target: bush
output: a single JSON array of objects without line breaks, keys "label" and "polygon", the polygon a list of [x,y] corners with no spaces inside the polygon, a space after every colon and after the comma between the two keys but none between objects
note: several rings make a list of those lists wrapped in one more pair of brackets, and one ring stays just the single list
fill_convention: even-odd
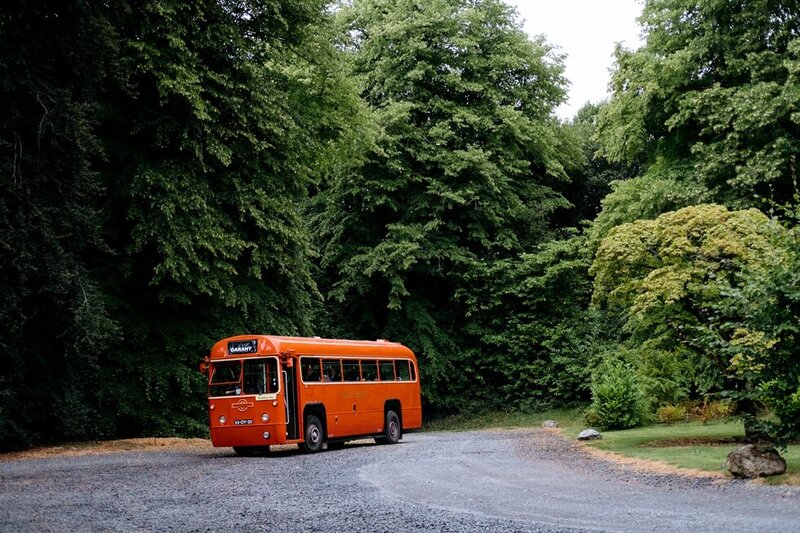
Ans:
[{"label": "bush", "polygon": [[705,423],[712,420],[727,418],[733,415],[735,411],[735,403],[728,401],[706,401],[702,403],[691,406],[687,412],[689,419],[696,420]]},{"label": "bush", "polygon": [[602,364],[593,380],[591,387],[592,397],[592,403],[586,415],[586,421],[609,429],[624,429],[641,425],[647,417],[647,403],[634,371],[630,366],[617,360]]},{"label": "bush", "polygon": [[686,409],[680,406],[667,405],[659,408],[656,412],[656,420],[660,423],[670,424],[680,422],[685,420],[687,415]]}]

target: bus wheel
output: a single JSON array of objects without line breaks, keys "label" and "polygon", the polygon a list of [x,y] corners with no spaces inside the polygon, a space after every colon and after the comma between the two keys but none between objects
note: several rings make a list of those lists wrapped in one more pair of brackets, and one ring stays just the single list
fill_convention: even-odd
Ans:
[{"label": "bus wheel", "polygon": [[393,410],[390,410],[386,412],[384,431],[384,436],[374,439],[381,444],[395,444],[402,438],[402,428],[400,424],[399,418]]},{"label": "bus wheel", "polygon": [[305,420],[305,439],[301,447],[305,453],[315,453],[321,450],[323,446],[323,428],[319,419],[313,415],[309,415]]}]

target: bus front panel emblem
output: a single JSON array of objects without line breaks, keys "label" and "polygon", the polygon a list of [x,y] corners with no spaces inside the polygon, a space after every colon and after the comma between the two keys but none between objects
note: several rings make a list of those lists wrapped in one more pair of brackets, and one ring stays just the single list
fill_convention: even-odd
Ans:
[{"label": "bus front panel emblem", "polygon": [[238,410],[238,411],[243,413],[255,404],[243,398],[237,402],[232,404],[231,407]]}]

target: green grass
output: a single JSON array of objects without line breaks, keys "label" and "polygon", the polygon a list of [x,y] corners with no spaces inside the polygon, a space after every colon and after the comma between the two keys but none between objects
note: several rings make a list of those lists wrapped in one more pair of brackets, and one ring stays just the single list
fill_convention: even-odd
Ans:
[{"label": "green grass", "polygon": [[[705,424],[694,422],[672,425],[657,425],[618,431],[602,431],[603,439],[589,443],[593,447],[631,457],[659,461],[681,468],[724,473],[727,454],[742,445],[737,443],[701,444],[694,442],[706,439],[738,439],[744,437],[744,429],[740,421],[719,421]],[[800,445],[791,445],[781,454],[787,461],[787,473],[781,476],[776,476],[766,479],[765,483],[800,485]],[[576,437],[579,432],[573,429],[564,433],[571,437]],[[676,440],[687,440],[686,445],[675,445]]]},{"label": "green grass", "polygon": [[[724,470],[724,465],[727,454],[738,447],[737,443],[704,445],[690,443],[702,439],[741,439],[744,435],[743,424],[736,422],[719,422],[704,424],[697,422],[672,425],[657,425],[617,431],[602,431],[603,440],[589,443],[593,447],[631,457],[661,461],[682,468],[719,472]],[[676,440],[689,440],[686,445],[674,445]],[[568,436],[577,437],[577,432],[571,432]]]},{"label": "green grass", "polygon": [[[693,422],[670,425],[656,425],[617,431],[602,431],[603,439],[588,443],[593,447],[629,457],[663,462],[679,468],[724,473],[727,454],[741,445],[735,442],[717,444],[699,444],[710,439],[740,439],[745,435],[741,422],[730,420],[705,423]],[[580,409],[560,409],[537,413],[484,413],[476,415],[459,415],[426,423],[425,431],[463,431],[494,428],[508,428],[539,427],[544,420],[552,419],[557,421],[564,436],[573,440],[585,427]],[[763,480],[768,484],[800,485],[800,444],[795,444],[780,453],[787,461],[787,473],[781,476],[774,476]],[[685,445],[675,445],[680,441],[685,441]]]},{"label": "green grass", "polygon": [[575,429],[579,428],[575,434],[580,431],[582,422],[582,411],[578,409],[556,409],[537,413],[510,412],[493,412],[470,415],[458,415],[426,422],[424,431],[464,431],[495,428],[510,428],[539,427],[543,421],[549,419],[556,420],[561,428]]}]

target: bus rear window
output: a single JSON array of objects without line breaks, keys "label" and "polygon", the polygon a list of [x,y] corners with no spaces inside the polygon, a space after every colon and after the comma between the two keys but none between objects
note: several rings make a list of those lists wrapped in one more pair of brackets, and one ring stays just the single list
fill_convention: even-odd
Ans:
[{"label": "bus rear window", "polygon": [[396,362],[397,380],[402,381],[410,381],[409,372],[408,361],[404,360],[398,360]]}]

